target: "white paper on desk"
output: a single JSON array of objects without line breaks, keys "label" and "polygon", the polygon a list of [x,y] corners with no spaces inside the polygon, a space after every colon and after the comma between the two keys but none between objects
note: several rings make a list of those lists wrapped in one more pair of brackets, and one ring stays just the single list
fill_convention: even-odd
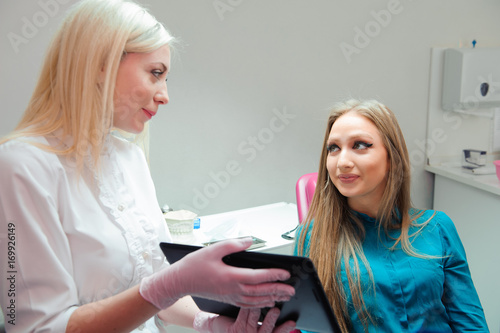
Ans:
[{"label": "white paper on desk", "polygon": [[227,239],[234,238],[251,235],[240,228],[240,220],[233,218],[211,226],[204,227],[206,226],[202,224],[200,231],[202,231],[203,237],[202,242],[209,242]]}]

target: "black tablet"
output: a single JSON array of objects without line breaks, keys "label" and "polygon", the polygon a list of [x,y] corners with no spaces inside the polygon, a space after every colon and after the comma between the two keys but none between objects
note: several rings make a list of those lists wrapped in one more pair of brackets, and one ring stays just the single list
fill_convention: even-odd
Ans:
[{"label": "black tablet", "polygon": [[[287,270],[291,273],[291,278],[285,282],[295,287],[296,292],[290,301],[279,303],[275,305],[282,311],[276,324],[280,324],[288,320],[296,320],[296,328],[316,332],[341,332],[320,281],[313,263],[308,257],[282,255],[249,251],[230,254],[222,259],[225,263],[232,266],[257,269],[262,268],[279,268]],[[192,297],[201,310],[235,318],[238,314],[239,308],[235,306],[220,302],[196,297]],[[168,261],[172,264],[191,252],[199,249],[202,247],[179,244],[167,243],[160,243],[160,246]],[[262,316],[269,310],[264,308]]]}]

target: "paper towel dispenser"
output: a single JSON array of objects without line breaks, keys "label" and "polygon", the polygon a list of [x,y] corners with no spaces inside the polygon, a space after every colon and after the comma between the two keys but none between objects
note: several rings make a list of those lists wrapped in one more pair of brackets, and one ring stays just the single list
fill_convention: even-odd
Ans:
[{"label": "paper towel dispenser", "polygon": [[449,48],[444,51],[444,64],[442,98],[442,108],[445,110],[470,110],[496,107],[500,107],[500,48]]}]

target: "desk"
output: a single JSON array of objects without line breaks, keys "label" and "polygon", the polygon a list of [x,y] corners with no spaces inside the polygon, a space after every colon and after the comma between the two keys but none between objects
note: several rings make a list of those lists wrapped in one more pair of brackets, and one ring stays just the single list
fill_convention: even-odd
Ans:
[{"label": "desk", "polygon": [[[293,241],[282,239],[281,234],[292,229],[298,225],[298,219],[297,206],[292,203],[281,202],[272,204],[216,214],[204,216],[200,216],[200,229],[195,229],[192,235],[180,236],[173,235],[173,242],[201,246],[203,242],[214,240],[211,237],[217,234],[221,235],[225,238],[245,236],[251,235],[262,239],[266,241],[266,246],[256,249],[256,251],[262,252],[292,255],[293,245]],[[222,237],[216,236],[216,240]]]},{"label": "desk", "polygon": [[500,182],[495,174],[481,175],[476,175],[465,172],[462,167],[452,166],[431,166],[429,165],[425,167],[425,170],[434,174],[438,176],[441,176],[472,187],[491,193],[495,195],[500,196]]}]

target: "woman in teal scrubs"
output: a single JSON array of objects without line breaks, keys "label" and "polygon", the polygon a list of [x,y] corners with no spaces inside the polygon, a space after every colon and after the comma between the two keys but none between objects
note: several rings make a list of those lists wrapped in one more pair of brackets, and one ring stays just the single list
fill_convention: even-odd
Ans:
[{"label": "woman in teal scrubs", "polygon": [[309,256],[314,262],[323,285],[343,332],[458,332],[469,331],[488,332],[483,310],[471,278],[463,246],[451,219],[443,212],[416,209],[411,206],[410,191],[410,161],[404,138],[394,115],[387,107],[376,101],[363,101],[349,100],[336,106],[329,117],[320,162],[317,185],[308,216],[299,230],[294,254]]}]

